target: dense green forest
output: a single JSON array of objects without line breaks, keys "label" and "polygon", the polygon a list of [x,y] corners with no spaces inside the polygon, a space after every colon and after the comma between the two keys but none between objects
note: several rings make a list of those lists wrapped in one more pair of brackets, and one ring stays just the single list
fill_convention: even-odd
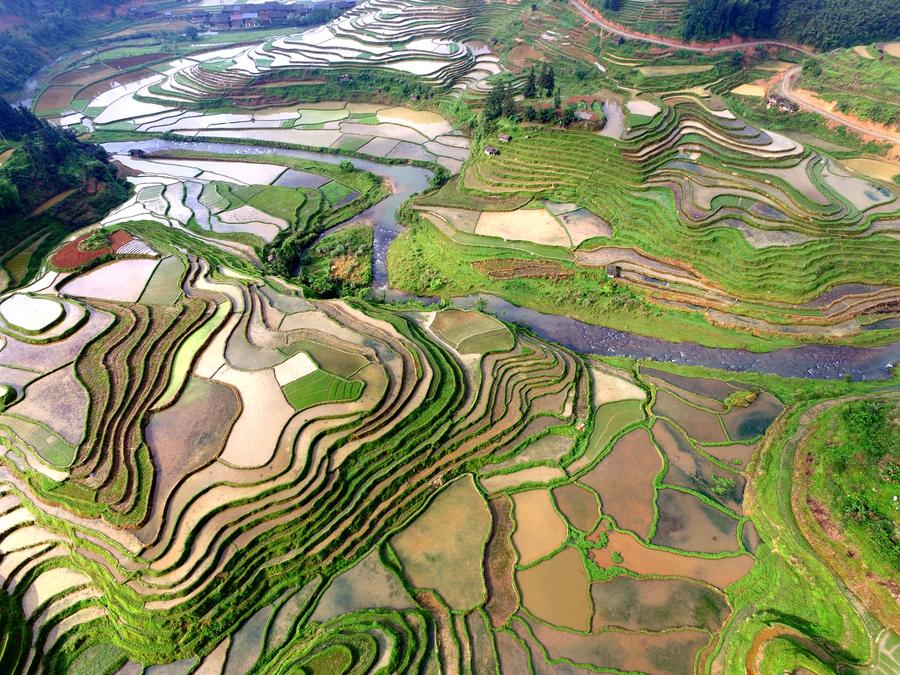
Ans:
[{"label": "dense green forest", "polygon": [[96,14],[99,8],[113,8],[107,11],[115,11],[115,5],[122,4],[126,0],[47,0],[37,2],[26,0],[1,0],[0,13],[8,18],[12,27],[0,33],[0,92],[16,91],[28,78],[57,55],[69,49],[76,47],[95,26],[95,19],[86,20],[86,15]]},{"label": "dense green forest", "polygon": [[[72,132],[63,130],[37,118],[25,108],[11,106],[0,98],[0,135],[12,152],[0,169],[0,253],[5,252],[33,231],[49,224],[48,219],[57,221],[69,230],[89,224],[123,201],[128,195],[128,184],[117,177],[115,168],[109,164],[107,152],[98,145],[78,141]],[[28,217],[35,209],[51,198],[69,190],[75,190],[70,197],[40,218]]]},{"label": "dense green forest", "polygon": [[682,35],[689,39],[716,39],[734,34],[764,37],[773,36],[826,49],[868,43],[878,40],[891,40],[900,36],[900,3],[895,0],[689,0],[682,16]]}]

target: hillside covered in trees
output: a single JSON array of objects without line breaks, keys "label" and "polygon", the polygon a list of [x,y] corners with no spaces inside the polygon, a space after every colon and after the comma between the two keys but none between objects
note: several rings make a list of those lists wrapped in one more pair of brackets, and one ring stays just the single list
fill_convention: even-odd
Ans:
[{"label": "hillside covered in trees", "polygon": [[36,117],[24,108],[11,106],[0,98],[0,134],[12,152],[0,169],[0,253],[7,250],[30,232],[48,224],[28,216],[48,200],[67,191],[73,191],[71,195],[48,214],[70,230],[89,224],[123,201],[128,195],[128,184],[117,177],[115,168],[109,164],[107,153],[98,145],[79,142],[70,131],[62,130]]},{"label": "hillside covered in trees", "polygon": [[123,4],[125,0],[0,0],[0,13],[4,18],[4,25],[8,27],[0,33],[0,93],[16,90],[33,74],[57,55],[68,49],[76,48],[93,27],[94,19],[101,10],[113,13],[116,5]]},{"label": "hillside covered in trees", "polygon": [[895,0],[689,0],[681,20],[682,35],[688,39],[716,39],[734,34],[762,37],[772,36],[818,47],[825,50],[882,40],[895,39],[900,33],[900,3]]}]

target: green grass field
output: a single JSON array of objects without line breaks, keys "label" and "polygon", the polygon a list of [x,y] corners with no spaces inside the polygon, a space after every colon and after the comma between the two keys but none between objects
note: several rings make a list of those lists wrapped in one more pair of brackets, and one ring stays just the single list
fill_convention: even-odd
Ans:
[{"label": "green grass field", "polygon": [[361,395],[363,388],[363,383],[344,379],[325,370],[320,369],[291,382],[283,387],[285,396],[293,407],[298,411],[324,403],[351,401],[356,400]]}]

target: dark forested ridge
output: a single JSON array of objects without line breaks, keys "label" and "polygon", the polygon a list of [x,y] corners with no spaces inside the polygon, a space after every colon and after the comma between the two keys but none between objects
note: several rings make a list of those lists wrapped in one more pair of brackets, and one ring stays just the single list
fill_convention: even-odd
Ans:
[{"label": "dark forested ridge", "polygon": [[687,39],[716,39],[734,34],[762,37],[772,36],[825,49],[850,46],[880,40],[890,40],[900,36],[900,1],[896,0],[689,0],[682,16],[682,34]]},{"label": "dark forested ridge", "polygon": [[52,219],[54,213],[64,226],[72,229],[89,224],[123,201],[128,195],[128,184],[118,178],[115,168],[109,164],[107,153],[98,145],[78,141],[72,132],[60,129],[38,118],[23,108],[12,107],[0,98],[0,134],[8,149],[12,147],[12,153],[0,169],[0,254],[8,250],[35,229],[46,225],[46,218],[39,220],[28,217],[35,209],[60,193],[74,191],[71,197],[49,214]]},{"label": "dark forested ridge", "polygon": [[78,45],[99,20],[103,21],[103,11],[108,16],[115,11],[115,5],[123,4],[126,0],[0,0],[0,13],[4,18],[3,26],[9,26],[0,33],[0,93],[15,91],[32,75],[55,56]]}]

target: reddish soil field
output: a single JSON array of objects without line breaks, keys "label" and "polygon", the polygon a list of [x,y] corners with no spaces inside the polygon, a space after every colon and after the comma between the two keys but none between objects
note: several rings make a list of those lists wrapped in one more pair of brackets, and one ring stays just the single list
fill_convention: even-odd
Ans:
[{"label": "reddish soil field", "polygon": [[511,49],[508,56],[510,63],[515,66],[517,70],[527,69],[532,63],[544,60],[544,54],[540,51],[528,45],[522,44]]},{"label": "reddish soil field", "polygon": [[95,63],[83,68],[75,68],[62,73],[53,78],[52,84],[57,85],[73,85],[78,84],[85,85],[100,79],[109,77],[115,74],[114,70],[99,63]]},{"label": "reddish soil field", "polygon": [[698,579],[706,582],[713,586],[723,589],[741,578],[750,571],[755,559],[748,555],[718,558],[704,558],[678,554],[670,551],[647,548],[628,535],[612,531],[609,535],[608,547],[601,549],[590,549],[591,558],[604,567],[610,567],[616,564],[612,559],[613,552],[619,553],[623,559],[621,566],[642,575],[656,575],[675,576]]},{"label": "reddish soil field", "polygon": [[124,69],[141,65],[161,60],[168,57],[171,58],[171,54],[159,53],[153,53],[149,54],[139,55],[108,60],[104,59],[104,63],[113,68],[120,69]]},{"label": "reddish soil field", "polygon": [[644,539],[648,536],[654,515],[653,503],[654,491],[653,480],[663,467],[663,460],[651,442],[647,429],[639,428],[630,432],[618,440],[610,453],[590,472],[581,478],[582,482],[592,487],[600,494],[603,512],[613,517],[619,528],[631,530]]},{"label": "reddish soil field", "polygon": [[78,86],[50,86],[43,92],[35,105],[35,113],[39,115],[66,108],[79,88]]},{"label": "reddish soil field", "polygon": [[76,268],[104,255],[113,254],[117,249],[131,241],[133,237],[127,232],[123,230],[118,230],[110,235],[111,246],[97,250],[83,251],[79,249],[79,244],[90,235],[86,234],[73,241],[67,243],[52,256],[51,263],[56,267],[64,270]]},{"label": "reddish soil field", "polygon": [[114,76],[96,83],[81,90],[78,95],[80,100],[82,99],[91,100],[99,94],[112,88],[114,83],[125,84],[139,80],[157,74],[153,71],[146,69],[141,69],[132,72]]},{"label": "reddish soil field", "polygon": [[488,593],[487,612],[494,627],[502,626],[515,611],[518,604],[518,597],[513,578],[513,573],[515,562],[515,552],[511,543],[511,534],[513,527],[511,516],[512,505],[508,497],[502,496],[490,500],[489,505],[493,520],[493,530],[487,545],[485,560],[485,577]]},{"label": "reddish soil field", "polygon": [[555,280],[573,276],[575,272],[552,262],[509,259],[490,259],[472,263],[473,268],[493,279],[529,278],[533,277],[544,278]]}]

